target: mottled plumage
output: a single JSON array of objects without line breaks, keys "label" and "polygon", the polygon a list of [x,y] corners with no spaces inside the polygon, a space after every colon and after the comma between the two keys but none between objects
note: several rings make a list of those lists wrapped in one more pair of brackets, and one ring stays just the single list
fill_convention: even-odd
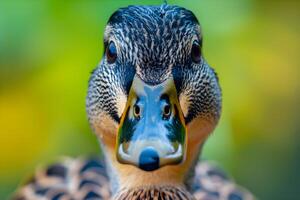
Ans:
[{"label": "mottled plumage", "polygon": [[[18,190],[12,200],[52,200],[56,199],[75,200],[107,200],[111,199],[111,195],[108,176],[104,162],[98,159],[78,159],[64,158],[62,162],[51,165],[44,169],[39,169],[32,178],[25,186]],[[188,200],[192,198],[199,200],[252,200],[253,196],[246,190],[239,186],[214,164],[202,160],[196,167],[192,181],[186,187],[178,188],[169,186],[146,188],[138,188],[135,190],[126,191],[128,190],[121,191],[116,195],[116,199],[140,199],[145,196],[145,199],[164,199],[175,199]]]}]

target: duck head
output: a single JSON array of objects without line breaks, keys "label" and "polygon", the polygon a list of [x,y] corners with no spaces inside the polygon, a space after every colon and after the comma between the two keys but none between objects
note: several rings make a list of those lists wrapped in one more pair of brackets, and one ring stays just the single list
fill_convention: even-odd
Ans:
[{"label": "duck head", "polygon": [[213,69],[206,62],[202,53],[202,36],[199,22],[192,12],[184,8],[164,4],[160,6],[131,6],[117,10],[110,18],[105,29],[104,40],[105,50],[100,64],[93,72],[90,79],[86,104],[89,121],[92,128],[98,137],[105,155],[112,171],[112,177],[115,187],[136,187],[144,185],[173,184],[183,184],[194,162],[198,157],[203,143],[216,126],[221,112],[221,94],[217,76]]}]

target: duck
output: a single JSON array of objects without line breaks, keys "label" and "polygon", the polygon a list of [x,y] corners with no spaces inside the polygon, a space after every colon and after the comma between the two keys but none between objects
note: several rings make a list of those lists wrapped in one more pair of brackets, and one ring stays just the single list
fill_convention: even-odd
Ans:
[{"label": "duck", "polygon": [[220,118],[222,105],[222,96],[218,77],[215,71],[206,61],[202,52],[203,37],[199,21],[192,11],[185,8],[165,3],[157,6],[130,6],[119,9],[112,14],[107,23],[104,33],[104,52],[101,61],[91,74],[86,99],[86,109],[89,123],[101,147],[104,158],[65,158],[58,162],[47,167],[36,171],[32,179],[18,189],[12,199],[19,200],[55,200],[106,199],[123,200],[127,199],[164,200],[251,200],[255,198],[248,190],[238,185],[223,171],[213,163],[199,160],[204,144],[216,127]]}]

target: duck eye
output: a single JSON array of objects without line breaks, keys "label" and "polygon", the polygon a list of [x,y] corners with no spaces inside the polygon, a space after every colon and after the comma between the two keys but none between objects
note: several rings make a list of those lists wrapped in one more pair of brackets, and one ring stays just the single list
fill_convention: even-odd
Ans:
[{"label": "duck eye", "polygon": [[171,113],[171,109],[170,105],[165,105],[163,108],[163,117],[164,119],[168,119],[170,117]]},{"label": "duck eye", "polygon": [[193,62],[198,63],[200,62],[201,58],[201,51],[200,46],[198,41],[194,41],[192,46],[191,55]]},{"label": "duck eye", "polygon": [[140,118],[140,107],[138,105],[134,105],[133,110],[134,117],[138,119]]},{"label": "duck eye", "polygon": [[117,57],[117,50],[115,45],[114,42],[111,41],[107,47],[106,50],[106,55],[108,63],[110,63],[110,64],[115,62]]}]

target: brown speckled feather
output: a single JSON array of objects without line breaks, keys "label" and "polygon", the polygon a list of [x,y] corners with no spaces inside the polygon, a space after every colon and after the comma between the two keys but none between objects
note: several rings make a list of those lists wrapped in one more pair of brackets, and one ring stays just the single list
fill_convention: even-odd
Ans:
[{"label": "brown speckled feather", "polygon": [[17,194],[11,199],[22,200],[76,200],[101,199],[106,200],[110,199],[109,181],[106,172],[105,166],[103,162],[97,159],[90,159],[86,160],[82,159],[72,159],[68,158],[59,163],[54,164],[44,169],[37,170],[32,180],[24,186],[18,190]]}]

